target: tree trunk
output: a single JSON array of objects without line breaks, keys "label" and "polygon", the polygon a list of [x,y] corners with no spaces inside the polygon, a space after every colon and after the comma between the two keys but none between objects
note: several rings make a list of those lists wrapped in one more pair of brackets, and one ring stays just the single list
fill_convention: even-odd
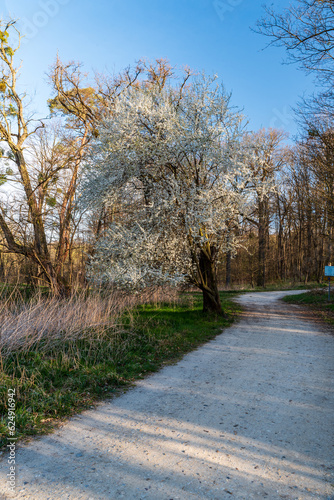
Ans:
[{"label": "tree trunk", "polygon": [[47,263],[45,267],[47,272],[45,274],[51,290],[52,295],[56,297],[63,298],[68,297],[71,292],[71,288],[64,278],[62,278],[60,274],[56,272],[54,267],[51,263]]},{"label": "tree trunk", "polygon": [[73,213],[73,206],[75,193],[76,191],[79,168],[83,158],[85,146],[87,145],[88,141],[87,139],[88,135],[88,127],[86,126],[83,136],[82,136],[77,158],[72,173],[72,177],[62,202],[59,218],[59,238],[56,255],[55,264],[55,269],[57,274],[60,274],[64,263],[71,251],[71,225]]},{"label": "tree trunk", "polygon": [[200,255],[199,263],[201,279],[200,289],[202,290],[203,294],[203,312],[219,315],[223,314],[221,302],[217,284],[217,276],[214,264],[213,258],[215,253],[215,249],[211,248],[208,252],[203,250]]},{"label": "tree trunk", "polygon": [[203,312],[219,315],[224,315],[220,299],[219,293],[215,291],[209,290],[203,288],[202,293],[203,291]]}]

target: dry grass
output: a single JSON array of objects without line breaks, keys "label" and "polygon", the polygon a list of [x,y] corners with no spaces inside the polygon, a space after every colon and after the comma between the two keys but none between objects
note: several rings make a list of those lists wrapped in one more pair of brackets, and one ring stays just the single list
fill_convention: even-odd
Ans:
[{"label": "dry grass", "polygon": [[14,352],[34,350],[38,344],[39,349],[49,349],[60,342],[84,339],[101,340],[107,332],[109,336],[112,331],[117,332],[121,327],[119,318],[125,311],[129,311],[138,305],[145,303],[158,303],[162,301],[177,301],[176,292],[158,289],[147,291],[139,295],[125,295],[113,290],[102,292],[73,294],[70,298],[60,300],[52,297],[48,298],[38,295],[27,302],[21,302],[13,301],[12,296],[4,300],[0,300],[0,356],[6,356]]}]

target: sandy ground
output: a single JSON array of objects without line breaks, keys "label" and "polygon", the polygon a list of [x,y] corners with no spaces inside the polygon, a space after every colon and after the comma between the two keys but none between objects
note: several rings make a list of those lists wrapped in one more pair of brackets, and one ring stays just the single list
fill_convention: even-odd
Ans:
[{"label": "sandy ground", "polygon": [[[115,399],[72,419],[53,434],[19,447],[16,455],[17,479],[15,499],[52,500],[69,499],[74,500],[137,499],[161,500],[246,499],[334,499],[333,437],[334,433],[334,336],[299,308],[278,301],[286,292],[244,294],[239,300],[246,309],[241,321],[204,346],[185,356],[183,360],[137,383],[136,387]],[[3,456],[0,465],[0,490],[4,498],[13,498],[6,490],[7,458]]]}]

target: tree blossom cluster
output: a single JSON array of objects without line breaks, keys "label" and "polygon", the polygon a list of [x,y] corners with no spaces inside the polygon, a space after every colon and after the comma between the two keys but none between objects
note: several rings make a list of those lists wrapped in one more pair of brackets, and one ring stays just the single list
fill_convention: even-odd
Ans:
[{"label": "tree blossom cluster", "polygon": [[244,120],[242,115],[230,106],[230,97],[215,79],[203,76],[180,90],[170,86],[145,88],[132,88],[120,97],[101,123],[92,156],[87,166],[82,195],[83,202],[92,209],[110,208],[114,215],[106,230],[97,241],[89,270],[91,278],[103,282],[110,282],[124,288],[138,289],[149,285],[166,283],[176,285],[186,281],[202,288],[208,285],[201,266],[201,255],[206,257],[215,270],[222,254],[236,249],[238,245],[237,228],[251,210],[254,193],[254,170],[249,166],[256,161],[254,148],[246,147],[242,140],[244,133]]}]

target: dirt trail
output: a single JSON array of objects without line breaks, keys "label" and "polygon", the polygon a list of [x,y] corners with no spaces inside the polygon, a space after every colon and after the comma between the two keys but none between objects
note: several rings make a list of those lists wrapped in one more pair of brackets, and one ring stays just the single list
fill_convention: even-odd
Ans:
[{"label": "dirt trail", "polygon": [[[186,356],[178,364],[168,367],[138,383],[136,387],[115,399],[72,419],[57,432],[20,447],[17,453],[18,476],[15,498],[39,500],[109,500],[113,499],[138,500],[269,499],[334,499],[333,439],[334,429],[334,337],[320,325],[312,321],[296,306],[289,306],[278,299],[290,292],[268,292],[243,295],[239,300],[246,309],[239,323],[225,331],[214,340]],[[7,460],[2,459],[0,466],[0,490],[5,498],[12,498],[6,491]]]}]

